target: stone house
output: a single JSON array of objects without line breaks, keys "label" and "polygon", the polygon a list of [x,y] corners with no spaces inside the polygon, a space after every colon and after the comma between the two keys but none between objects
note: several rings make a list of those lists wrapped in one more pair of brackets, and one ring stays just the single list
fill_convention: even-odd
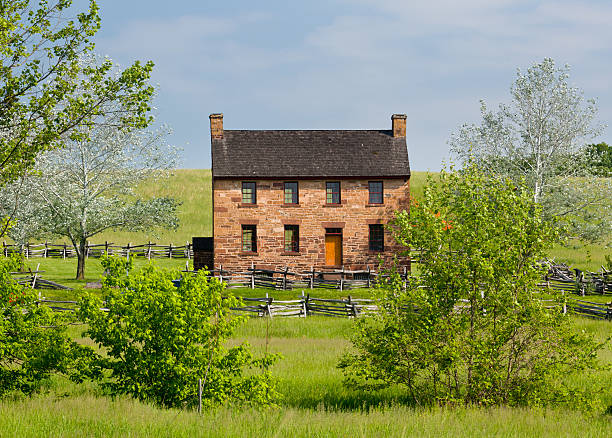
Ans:
[{"label": "stone house", "polygon": [[[281,269],[287,266],[291,269],[330,268],[362,269],[379,266],[380,260],[389,262],[399,249],[385,226],[397,210],[409,208],[410,170],[406,142],[406,115],[392,115],[392,130],[224,130],[222,114],[210,114],[212,153],[213,220],[214,264],[230,270],[243,270],[253,266],[264,269]],[[405,258],[399,263],[409,266],[409,260]]]}]

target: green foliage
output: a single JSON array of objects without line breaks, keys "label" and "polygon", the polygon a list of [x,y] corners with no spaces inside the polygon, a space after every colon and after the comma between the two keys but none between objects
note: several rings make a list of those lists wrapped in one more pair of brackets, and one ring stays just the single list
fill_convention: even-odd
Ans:
[{"label": "green foliage", "polygon": [[19,271],[23,265],[23,260],[15,257],[7,258],[1,257],[0,265],[0,397],[15,391],[26,394],[30,394],[40,389],[53,373],[62,373],[79,382],[85,377],[95,375],[95,370],[89,367],[93,352],[91,348],[78,345],[66,335],[66,325],[68,319],[51,311],[47,306],[37,306],[37,297],[32,289],[20,285],[11,278],[10,272]]},{"label": "green foliage", "polygon": [[533,405],[559,403],[586,403],[587,398],[566,383],[567,372],[596,368],[596,353],[600,346],[588,336],[572,332],[568,318],[561,313],[563,297],[551,292],[547,302],[541,302],[542,296],[533,293],[542,274],[537,262],[556,238],[553,227],[541,218],[541,207],[534,202],[530,191],[509,181],[488,176],[471,163],[461,173],[443,171],[437,180],[429,180],[422,200],[413,204],[410,211],[398,212],[393,225],[396,238],[403,246],[421,249],[420,277],[411,278],[406,291],[395,273],[381,296],[382,313],[376,316],[359,320],[352,341],[357,352],[346,354],[340,364],[350,384],[378,387],[402,384],[416,403],[464,403],[484,405]]},{"label": "green foliage", "polygon": [[105,115],[105,103],[117,102],[119,107],[114,114],[120,117],[122,128],[145,127],[150,123],[149,110],[153,88],[147,83],[154,64],[136,62],[121,72],[113,73],[113,63],[107,59],[98,65],[82,64],[83,58],[90,55],[94,45],[91,40],[100,27],[99,8],[94,0],[89,0],[88,8],[74,17],[68,16],[73,12],[71,0],[13,0],[1,2],[0,11],[0,186],[17,178],[32,166],[37,155],[42,151],[62,146],[66,140],[88,140],[87,130],[77,128],[85,126],[89,127],[103,123],[98,118]]},{"label": "green foliage", "polygon": [[[179,277],[180,272],[163,271],[149,265],[140,270],[132,270],[131,262],[124,259],[106,258],[102,263],[108,272],[103,282],[104,305],[98,298],[88,296],[82,300],[80,315],[89,325],[86,335],[106,349],[106,355],[99,356],[97,360],[101,368],[110,371],[110,380],[104,383],[112,394],[128,394],[140,400],[153,402],[166,407],[193,407],[198,402],[198,378],[203,380],[203,402],[206,407],[234,402],[244,402],[267,406],[275,401],[276,394],[268,368],[277,358],[274,354],[255,358],[246,342],[228,349],[224,344],[244,318],[232,316],[230,308],[239,305],[239,300],[232,296],[223,297],[224,285],[204,272],[183,275],[180,286],[174,287],[172,280]],[[100,310],[103,304],[108,310]]]},{"label": "green foliage", "polygon": [[600,143],[587,145],[584,150],[591,172],[595,175],[603,177],[612,177],[612,147],[604,142]]}]

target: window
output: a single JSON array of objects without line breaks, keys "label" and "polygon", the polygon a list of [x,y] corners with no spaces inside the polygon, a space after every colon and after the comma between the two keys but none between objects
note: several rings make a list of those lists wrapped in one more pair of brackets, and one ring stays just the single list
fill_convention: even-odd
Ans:
[{"label": "window", "polygon": [[257,252],[257,246],[256,225],[242,225],[242,252]]},{"label": "window", "polygon": [[340,182],[326,182],[326,204],[340,204]]},{"label": "window", "polygon": [[382,224],[375,224],[373,225],[369,225],[369,251],[384,251],[384,228]]},{"label": "window", "polygon": [[256,182],[242,182],[242,203],[247,204],[256,204]]},{"label": "window", "polygon": [[368,204],[383,204],[383,181],[371,181],[368,183],[369,187],[369,199]]},{"label": "window", "polygon": [[284,182],[284,204],[298,204],[298,182]]},{"label": "window", "polygon": [[284,232],[284,248],[285,252],[299,252],[299,225],[285,225]]}]

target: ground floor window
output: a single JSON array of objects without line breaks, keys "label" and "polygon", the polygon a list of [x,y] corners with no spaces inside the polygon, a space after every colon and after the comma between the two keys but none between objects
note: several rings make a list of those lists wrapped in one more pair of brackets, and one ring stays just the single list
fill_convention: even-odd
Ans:
[{"label": "ground floor window", "polygon": [[299,225],[285,225],[284,232],[284,250],[287,252],[299,252]]},{"label": "ground floor window", "polygon": [[242,251],[247,252],[257,252],[257,242],[256,225],[242,225]]},{"label": "ground floor window", "polygon": [[374,251],[384,251],[384,226],[381,224],[373,224],[369,226],[369,250]]}]

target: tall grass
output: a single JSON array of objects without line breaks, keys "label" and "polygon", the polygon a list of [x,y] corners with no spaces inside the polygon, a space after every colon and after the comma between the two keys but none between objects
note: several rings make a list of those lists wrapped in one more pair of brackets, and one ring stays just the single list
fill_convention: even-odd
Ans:
[{"label": "tall grass", "polygon": [[[225,407],[198,415],[194,411],[164,410],[123,397],[112,399],[105,397],[93,384],[77,385],[57,379],[50,385],[50,393],[0,402],[0,436],[48,437],[53,436],[122,436],[212,436],[304,437],[319,436],[341,437],[366,436],[434,436],[438,437],[483,436],[529,437],[534,436],[612,436],[612,418],[595,412],[588,414],[562,409],[530,409],[508,408],[479,409],[474,407],[438,408],[416,408],[402,404],[402,390],[398,388],[366,393],[346,386],[342,383],[342,374],[336,367],[339,356],[350,347],[347,337],[352,330],[353,320],[321,317],[303,319],[249,319],[237,332],[231,343],[248,341],[257,352],[268,351],[282,354],[283,358],[273,366],[271,371],[278,379],[282,397],[279,408],[258,410],[247,407]],[[573,318],[572,322],[578,330],[589,331],[602,340],[610,332],[610,323]],[[612,353],[608,347],[601,358],[612,363]],[[608,371],[596,384],[610,383]],[[70,332],[78,339],[82,328],[73,327]],[[585,383],[593,383],[592,375]]]},{"label": "tall grass", "polygon": [[496,408],[492,409],[462,408],[429,410],[400,407],[373,410],[368,413],[358,412],[328,412],[319,410],[283,409],[256,410],[223,408],[200,415],[194,412],[160,409],[124,398],[112,400],[90,396],[79,396],[70,398],[43,397],[0,403],[0,436],[7,437],[190,437],[198,436],[219,437],[422,437],[603,437],[612,435],[612,425],[608,418],[587,416],[581,413],[561,410]]}]

